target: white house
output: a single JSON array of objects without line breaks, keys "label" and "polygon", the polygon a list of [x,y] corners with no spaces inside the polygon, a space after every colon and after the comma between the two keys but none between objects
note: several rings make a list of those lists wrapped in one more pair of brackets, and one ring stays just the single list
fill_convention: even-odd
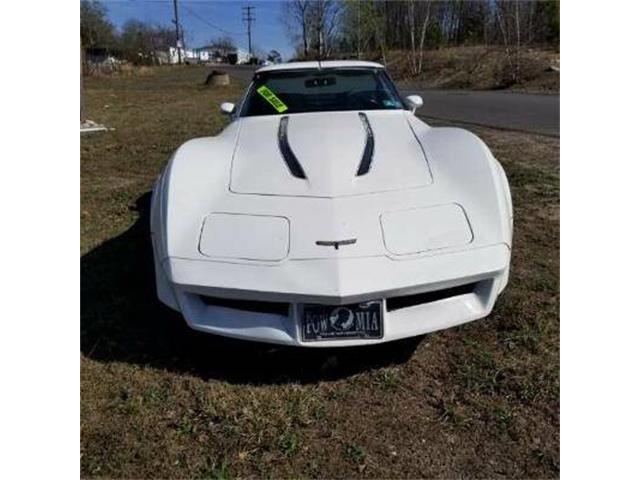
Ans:
[{"label": "white house", "polygon": [[202,62],[208,62],[212,60],[211,52],[207,50],[198,49],[196,52],[199,61]]},{"label": "white house", "polygon": [[[250,63],[252,57],[249,52],[241,48],[237,48],[225,53],[211,46],[192,49],[179,48],[183,64],[186,63],[227,62],[242,64],[246,64]],[[165,51],[156,51],[156,58],[159,64],[177,64],[179,59],[178,56],[178,48],[171,46]],[[232,56],[235,59],[231,60]]]},{"label": "white house", "polygon": [[246,64],[250,63],[251,58],[251,54],[247,51],[243,49],[239,48],[237,48],[235,53],[237,54],[237,63],[240,64]]},{"label": "white house", "polygon": [[[194,50],[190,49],[185,49],[181,47],[179,49],[182,62],[196,62],[198,59],[198,54]],[[176,47],[170,46],[167,53],[167,63],[171,64],[175,64],[179,63],[179,59],[178,50]]]}]

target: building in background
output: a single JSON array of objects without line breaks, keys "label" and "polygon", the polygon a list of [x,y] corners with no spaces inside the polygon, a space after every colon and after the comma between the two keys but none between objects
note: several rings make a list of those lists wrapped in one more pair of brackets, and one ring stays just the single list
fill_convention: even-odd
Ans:
[{"label": "building in background", "polygon": [[180,48],[180,58],[176,47],[171,46],[166,49],[153,51],[153,63],[162,65],[171,64],[178,64],[181,57],[183,63],[188,64],[217,63],[240,64],[248,64],[252,62],[252,57],[248,51],[240,48],[235,48],[227,50],[223,50],[214,46],[206,46],[197,48],[189,49]]},{"label": "building in background", "polygon": [[[187,49],[180,47],[179,49],[175,47],[171,46],[168,49],[166,59],[167,57],[167,63],[172,64],[178,64],[180,59],[185,63],[196,63],[197,59],[197,55],[193,49]],[[180,55],[177,53],[180,52]]]},{"label": "building in background", "polygon": [[240,48],[236,48],[234,52],[230,53],[228,57],[228,63],[233,64],[247,64],[251,63],[252,56],[248,51]]}]

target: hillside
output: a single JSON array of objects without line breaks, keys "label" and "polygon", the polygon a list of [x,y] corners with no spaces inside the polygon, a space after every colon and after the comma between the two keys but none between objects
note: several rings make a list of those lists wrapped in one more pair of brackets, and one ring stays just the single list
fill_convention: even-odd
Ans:
[{"label": "hillside", "polygon": [[560,88],[560,75],[559,71],[560,55],[558,51],[528,48],[521,50],[521,81],[515,85],[511,77],[511,68],[503,48],[492,46],[464,46],[460,47],[449,47],[425,51],[423,61],[423,72],[417,76],[411,74],[410,65],[410,57],[406,51],[392,51],[387,54],[387,66],[394,80],[403,86],[429,88],[486,90],[501,89],[508,89],[531,92],[558,93]]}]

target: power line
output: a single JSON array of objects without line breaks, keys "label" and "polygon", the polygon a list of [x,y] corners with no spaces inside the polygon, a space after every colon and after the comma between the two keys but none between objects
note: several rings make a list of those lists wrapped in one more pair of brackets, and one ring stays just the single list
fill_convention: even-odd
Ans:
[{"label": "power line", "polygon": [[255,17],[252,16],[252,11],[256,8],[252,6],[242,7],[243,13],[243,21],[247,23],[248,44],[249,54],[252,55],[251,32],[251,23],[255,21]]},{"label": "power line", "polygon": [[202,22],[208,26],[223,33],[227,35],[233,36],[237,36],[242,35],[242,33],[236,32],[231,32],[224,29],[213,24],[198,14],[193,10],[189,7],[183,3],[182,7],[194,17]]}]

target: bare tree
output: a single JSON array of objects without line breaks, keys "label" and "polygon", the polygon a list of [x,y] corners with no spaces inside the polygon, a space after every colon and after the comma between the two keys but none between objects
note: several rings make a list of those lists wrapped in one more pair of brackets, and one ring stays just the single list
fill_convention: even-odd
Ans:
[{"label": "bare tree", "polygon": [[[502,37],[507,60],[511,71],[511,81],[517,84],[521,79],[521,63],[520,59],[521,55],[521,40],[522,36],[521,27],[521,1],[509,1],[501,0],[496,3],[496,18]],[[529,13],[533,12],[530,8]]]},{"label": "bare tree", "polygon": [[339,31],[339,13],[341,9],[341,2],[334,0],[296,0],[283,3],[283,20],[286,26],[290,38],[296,44],[299,55],[304,58],[316,57],[325,58],[330,55],[335,46]]},{"label": "bare tree", "polygon": [[331,0],[315,0],[311,5],[310,13],[311,21],[311,37],[313,49],[319,58],[327,58],[332,52],[337,31],[340,8],[338,2]]},{"label": "bare tree", "polygon": [[[301,57],[327,56],[337,51],[345,55],[381,56],[384,61],[388,50],[405,51],[410,73],[417,76],[424,71],[424,53],[426,49],[449,45],[500,45],[504,48],[510,82],[519,81],[527,74],[527,66],[522,57],[524,47],[535,44],[540,45],[557,46],[559,41],[559,4],[556,0],[311,0],[292,0],[284,5],[293,39]],[[338,17],[333,16],[336,12],[340,12]]]},{"label": "bare tree", "polygon": [[409,27],[409,31],[411,48],[411,65],[413,74],[418,76],[422,71],[422,65],[425,39],[428,26],[431,19],[432,5],[432,1],[420,2],[416,2],[416,0],[411,0],[408,2],[407,17],[407,22]]},{"label": "bare tree", "polygon": [[135,64],[152,64],[159,61],[158,52],[166,51],[175,45],[175,32],[171,27],[161,26],[152,26],[146,23],[136,20],[129,20],[123,27],[119,40],[121,53],[128,60]]},{"label": "bare tree", "polygon": [[310,25],[311,18],[310,15],[312,0],[295,0],[283,3],[283,17],[289,33],[289,35],[294,42],[301,42],[302,46],[302,52],[303,58],[308,58],[310,41],[309,35],[311,30]]},{"label": "bare tree", "polygon": [[210,46],[218,50],[221,55],[225,56],[235,51],[237,47],[234,39],[229,36],[224,36],[215,38],[210,41]]},{"label": "bare tree", "polygon": [[[362,31],[365,42],[365,47],[372,51],[379,51],[383,62],[386,64],[386,19],[385,10],[387,7],[387,2],[383,3],[379,1],[367,0],[369,1],[361,1],[357,2],[357,15],[358,31]],[[358,43],[360,46],[360,35],[358,35]]]},{"label": "bare tree", "polygon": [[98,1],[83,0],[80,5],[80,32],[82,44],[86,48],[109,48],[114,45],[116,34],[114,26],[109,22],[106,7]]}]

